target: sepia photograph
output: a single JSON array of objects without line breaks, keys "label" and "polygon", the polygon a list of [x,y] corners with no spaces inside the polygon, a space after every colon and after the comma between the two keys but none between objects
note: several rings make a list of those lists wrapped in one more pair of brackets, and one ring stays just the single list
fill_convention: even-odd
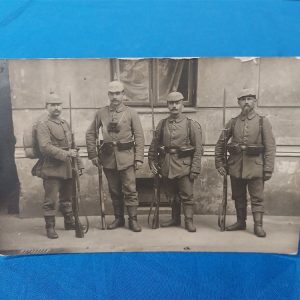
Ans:
[{"label": "sepia photograph", "polygon": [[300,57],[250,57],[178,58],[30,59],[0,60],[0,114],[1,143],[0,170],[1,183],[0,190],[0,255],[64,253],[126,252],[254,252],[296,254],[298,250],[300,222],[300,87],[298,83],[300,72]]}]

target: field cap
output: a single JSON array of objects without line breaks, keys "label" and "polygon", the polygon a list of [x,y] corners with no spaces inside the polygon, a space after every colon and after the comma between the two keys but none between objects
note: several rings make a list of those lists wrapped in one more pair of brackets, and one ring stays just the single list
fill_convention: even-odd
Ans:
[{"label": "field cap", "polygon": [[47,95],[46,100],[46,104],[61,104],[62,102],[60,98],[57,94],[53,93],[51,93]]},{"label": "field cap", "polygon": [[238,100],[243,97],[250,96],[254,96],[256,99],[256,93],[254,89],[250,88],[246,88],[242,89],[238,94],[237,97]]},{"label": "field cap", "polygon": [[170,101],[179,101],[184,99],[183,95],[179,92],[172,92],[168,94],[167,97],[167,102]]},{"label": "field cap", "polygon": [[120,92],[124,91],[124,86],[122,82],[118,81],[111,81],[108,85],[108,91],[111,92]]}]

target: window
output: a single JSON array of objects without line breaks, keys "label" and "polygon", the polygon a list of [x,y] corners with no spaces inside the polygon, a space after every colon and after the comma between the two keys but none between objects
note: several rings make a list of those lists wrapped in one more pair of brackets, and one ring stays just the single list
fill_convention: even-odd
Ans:
[{"label": "window", "polygon": [[124,83],[127,100],[127,105],[150,106],[150,97],[152,98],[155,106],[166,106],[166,95],[173,91],[178,91],[182,93],[184,97],[184,104],[187,106],[191,106],[195,103],[196,93],[197,59],[174,59],[165,58],[161,59],[115,59],[111,60],[111,80],[119,80]]}]

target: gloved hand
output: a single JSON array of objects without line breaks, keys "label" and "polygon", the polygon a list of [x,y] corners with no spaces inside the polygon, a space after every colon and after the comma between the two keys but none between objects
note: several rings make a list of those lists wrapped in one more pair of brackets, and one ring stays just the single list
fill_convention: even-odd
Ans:
[{"label": "gloved hand", "polygon": [[265,171],[263,175],[263,177],[264,181],[265,181],[269,180],[272,176],[272,172],[266,171]]},{"label": "gloved hand", "polygon": [[220,167],[216,170],[218,171],[220,175],[225,176],[227,175],[226,169],[224,167]]}]

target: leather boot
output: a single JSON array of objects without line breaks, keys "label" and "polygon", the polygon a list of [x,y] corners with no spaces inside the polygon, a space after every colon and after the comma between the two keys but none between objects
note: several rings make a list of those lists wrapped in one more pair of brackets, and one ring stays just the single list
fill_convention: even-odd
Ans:
[{"label": "leather boot", "polygon": [[140,232],[142,230],[138,223],[137,222],[137,206],[127,206],[128,213],[129,219],[128,218],[129,224],[129,229],[130,229],[134,232]]},{"label": "leather boot", "polygon": [[110,224],[107,227],[108,230],[112,230],[117,228],[119,227],[123,227],[125,225],[124,212],[124,206],[119,204],[115,204],[114,206],[114,210],[115,220]]},{"label": "leather boot", "polygon": [[196,232],[196,228],[193,224],[193,205],[183,205],[185,220],[185,229],[190,232]]},{"label": "leather boot", "polygon": [[44,219],[45,217],[46,226],[45,226],[47,234],[47,237],[50,239],[56,239],[58,238],[58,234],[56,233],[54,227],[55,229],[55,217],[53,216],[45,216]]},{"label": "leather boot", "polygon": [[266,233],[263,228],[263,213],[261,212],[255,212],[253,213],[254,225],[254,232],[257,237],[266,237]]},{"label": "leather boot", "polygon": [[161,227],[179,226],[181,225],[181,203],[178,201],[173,201],[172,206],[172,215],[171,219],[165,222],[161,223]]},{"label": "leather boot", "polygon": [[247,212],[247,208],[246,206],[244,207],[236,207],[237,221],[237,222],[227,227],[226,226],[226,231],[231,231],[246,230],[246,220]]},{"label": "leather boot", "polygon": [[72,213],[68,213],[70,214],[64,214],[64,226],[65,230],[75,230],[75,222],[74,217]]}]

